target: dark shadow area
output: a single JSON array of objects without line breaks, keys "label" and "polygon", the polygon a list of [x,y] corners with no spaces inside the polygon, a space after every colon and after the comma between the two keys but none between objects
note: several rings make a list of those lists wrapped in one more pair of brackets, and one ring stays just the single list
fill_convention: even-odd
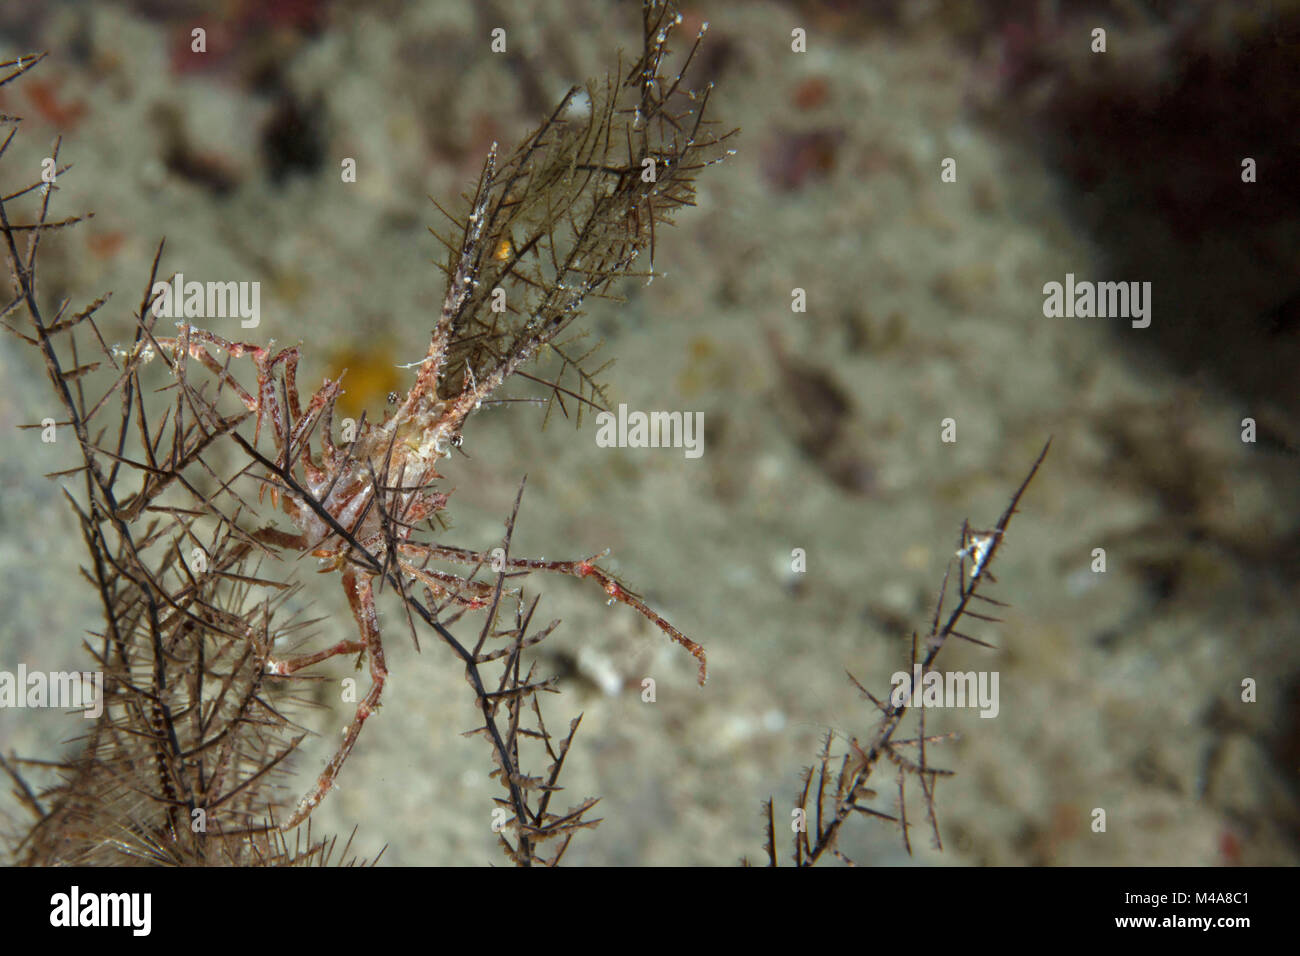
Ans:
[{"label": "dark shadow area", "polygon": [[1135,358],[1160,358],[1194,382],[1216,382],[1240,396],[1242,415],[1257,419],[1260,444],[1300,449],[1300,392],[1295,383],[1300,355],[1300,178],[1297,174],[1296,124],[1300,116],[1300,8],[1293,8],[1267,17],[1245,14],[1231,20],[1212,8],[1143,40],[1151,51],[1140,70],[1125,45],[1130,37],[1112,32],[1109,55],[1080,52],[1078,62],[1059,64],[1060,75],[1048,79],[1051,92],[1036,120],[1043,148],[1069,188],[1064,192],[1072,215],[1101,253],[1094,280],[1152,282],[1151,327],[1137,330],[1122,320],[1109,320]]}]

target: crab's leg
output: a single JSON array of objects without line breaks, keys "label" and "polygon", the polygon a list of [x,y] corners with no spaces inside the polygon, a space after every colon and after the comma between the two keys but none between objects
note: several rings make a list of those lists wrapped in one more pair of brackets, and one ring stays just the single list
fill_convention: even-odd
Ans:
[{"label": "crab's leg", "polygon": [[[312,396],[304,415],[296,381],[300,353],[297,347],[286,348],[272,356],[265,348],[248,343],[232,342],[204,329],[182,324],[180,337],[156,339],[158,347],[175,352],[184,352],[197,359],[233,391],[246,408],[256,413],[254,443],[258,442],[264,416],[269,417],[281,466],[290,470],[300,462],[310,480],[318,483],[324,480],[324,472],[312,459],[306,438],[324,409],[330,409],[339,392],[339,382],[328,382]],[[256,366],[258,379],[257,396],[250,395],[208,351],[209,346],[224,352],[233,358],[250,357]],[[277,366],[283,366],[283,382],[288,405],[287,421],[277,394],[274,372]],[[333,450],[326,435],[326,451]],[[273,489],[273,504],[279,495]]]},{"label": "crab's leg", "polygon": [[231,389],[249,411],[258,412],[259,406],[258,399],[249,394],[211,354],[206,346],[211,345],[228,353],[233,359],[263,351],[260,347],[227,341],[205,330],[184,325],[180,338],[155,338],[158,348],[175,353],[184,352],[204,365],[227,387]]},{"label": "crab's leg", "polygon": [[[472,609],[480,609],[487,606],[496,587],[485,581],[472,581],[449,573],[416,566],[399,559],[398,563],[403,574],[418,581],[428,587],[436,597],[447,597],[456,604]],[[409,546],[401,543],[398,550],[404,550]]]},{"label": "crab's leg", "polygon": [[266,665],[267,672],[279,676],[286,676],[304,668],[341,654],[358,654],[367,650],[368,644],[363,641],[341,641],[332,647],[315,653],[280,659],[268,658]]},{"label": "crab's leg", "polygon": [[[299,459],[309,480],[315,483],[324,483],[327,474],[312,460],[310,449],[307,444],[307,436],[324,409],[332,405],[339,392],[339,383],[327,381],[321,389],[313,395],[308,405],[305,416],[300,410],[295,411],[296,421],[289,438],[288,446]],[[292,405],[296,407],[298,403],[294,382],[286,364],[285,380]],[[322,432],[323,442],[328,437]],[[325,446],[328,454],[329,447]]]},{"label": "crab's leg", "polygon": [[707,663],[704,649],[686,636],[648,606],[637,595],[626,588],[612,575],[593,563],[605,553],[577,561],[551,561],[509,558],[497,553],[473,551],[455,547],[418,544],[407,542],[398,546],[402,552],[423,554],[427,559],[443,560],[464,564],[484,565],[498,571],[509,569],[550,572],[595,579],[611,599],[632,607],[657,626],[675,642],[683,647],[699,661],[698,683],[705,684]]},{"label": "crab's leg", "polygon": [[378,708],[388,673],[386,668],[372,586],[370,578],[349,567],[342,571],[343,585],[362,637],[362,642],[342,642],[367,651],[372,685],[368,694],[358,705],[354,718],[345,731],[342,743],[321,774],[315,786],[303,798],[290,818],[281,825],[281,831],[288,831],[303,822],[332,788],[344,762],[354,745],[367,718]]}]

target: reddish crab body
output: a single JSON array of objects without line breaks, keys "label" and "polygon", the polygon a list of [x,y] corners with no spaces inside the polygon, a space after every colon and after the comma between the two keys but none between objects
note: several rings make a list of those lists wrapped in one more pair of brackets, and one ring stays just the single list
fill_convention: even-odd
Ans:
[{"label": "reddish crab body", "polygon": [[[265,487],[288,514],[295,531],[264,527],[252,536],[265,546],[315,555],[339,573],[360,636],[314,653],[280,659],[265,651],[267,671],[282,676],[340,654],[367,658],[372,682],[333,758],[282,829],[302,823],[332,786],[364,723],[379,705],[387,673],[373,591],[376,576],[405,592],[409,584],[423,587],[442,607],[477,608],[496,604],[500,583],[475,578],[485,565],[498,575],[546,571],[595,580],[610,599],[634,608],[697,659],[701,685],[706,675],[705,652],[596,563],[599,555],[576,561],[528,560],[420,541],[419,525],[446,506],[447,494],[434,488],[440,461],[459,445],[466,418],[508,380],[547,348],[578,376],[578,393],[550,381],[553,394],[596,405],[595,377],[560,338],[591,297],[607,297],[614,281],[631,276],[653,277],[656,225],[670,224],[673,212],[695,204],[694,176],[729,153],[704,117],[709,91],[690,91],[681,80],[703,38],[703,26],[675,79],[662,75],[669,33],[683,20],[672,4],[646,4],[643,54],[625,73],[570,90],[550,116],[499,166],[493,143],[465,217],[449,217],[460,236],[439,239],[448,249],[446,293],[412,387],[381,424],[362,423],[335,443],[333,413],[341,386],[327,380],[303,408],[296,383],[299,353],[234,342],[181,322],[179,336],[139,342],[131,359],[142,362],[157,351],[168,354],[182,382],[190,359],[199,362],[257,418],[253,442],[234,432],[233,438],[262,469]],[[250,358],[258,375],[255,391],[246,391],[229,371],[232,364]],[[264,423],[274,440],[275,459],[258,450]],[[634,261],[648,250],[651,272],[634,271]],[[457,574],[429,566],[433,562],[474,568]]]},{"label": "reddish crab body", "polygon": [[[346,640],[316,652],[282,659],[267,654],[267,673],[283,677],[337,655],[364,655],[368,661],[372,687],[358,707],[333,758],[281,829],[288,830],[302,823],[332,787],[366,720],[379,708],[387,672],[373,588],[378,565],[393,566],[404,580],[424,586],[443,603],[474,609],[488,605],[494,584],[429,567],[430,561],[514,571],[551,571],[597,580],[610,599],[633,607],[699,660],[699,683],[704,684],[707,666],[703,650],[595,563],[596,557],[575,561],[528,560],[411,540],[415,526],[446,506],[448,495],[430,487],[441,476],[434,466],[459,443],[464,419],[510,371],[504,368],[492,379],[477,383],[470,376],[452,401],[436,398],[437,368],[446,346],[438,328],[412,390],[380,426],[361,422],[353,442],[334,442],[332,416],[341,385],[328,380],[303,408],[296,388],[297,347],[275,353],[256,345],[230,341],[182,322],[178,337],[154,339],[158,349],[172,357],[177,375],[184,375],[185,358],[197,359],[256,416],[255,446],[266,422],[275,442],[277,474],[283,480],[267,479],[273,500],[278,499],[297,533],[268,526],[253,535],[265,545],[312,554],[340,573],[360,640]],[[259,378],[255,395],[244,389],[212,350],[234,359],[251,357]],[[139,359],[151,358],[152,350],[141,348]]]}]

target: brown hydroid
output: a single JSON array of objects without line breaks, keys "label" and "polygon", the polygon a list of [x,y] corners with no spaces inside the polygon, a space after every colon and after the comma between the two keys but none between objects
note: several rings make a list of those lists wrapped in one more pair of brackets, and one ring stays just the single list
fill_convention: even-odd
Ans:
[{"label": "brown hydroid", "polygon": [[[533,626],[537,598],[525,598],[519,578],[535,570],[593,579],[610,601],[629,605],[697,658],[703,684],[705,652],[592,558],[554,562],[516,557],[509,550],[518,500],[500,549],[478,552],[436,540],[448,495],[441,471],[473,412],[513,379],[542,383],[550,406],[566,414],[605,403],[590,353],[564,336],[593,297],[613,297],[617,279],[652,276],[655,247],[675,212],[694,203],[694,178],[726,153],[705,112],[709,91],[686,90],[682,78],[703,32],[676,71],[667,71],[669,43],[681,22],[674,3],[645,0],[641,55],[605,80],[573,88],[517,149],[490,149],[475,188],[438,236],[447,248],[445,297],[411,388],[381,423],[335,421],[340,382],[328,381],[310,397],[298,392],[299,347],[275,350],[180,322],[175,332],[159,324],[161,243],[131,324],[105,316],[106,297],[77,312],[40,296],[37,255],[45,234],[79,220],[50,217],[52,191],[39,182],[0,198],[0,227],[13,277],[13,296],[2,309],[6,328],[41,355],[62,416],[55,428],[75,439],[79,463],[58,475],[79,521],[88,556],[82,574],[99,595],[105,625],[87,644],[104,679],[104,710],[71,759],[56,763],[8,758],[3,765],[35,823],[15,838],[15,857],[27,864],[277,864],[349,862],[348,847],[312,837],[307,818],[334,785],[369,716],[380,706],[387,672],[377,602],[388,590],[413,641],[430,632],[459,659],[472,689],[501,786],[499,834],[506,856],[520,865],[557,863],[577,830],[594,825],[591,797],[561,811],[552,802],[580,718],[558,739],[547,732],[537,694],[555,688],[522,659],[556,628]],[[312,666],[338,655],[366,663],[370,681],[338,750],[314,786],[295,805],[284,798],[285,767],[309,728],[304,695]],[[290,614],[292,558],[310,554],[338,574],[356,622],[356,637],[320,647],[310,621]],[[2,86],[23,76],[41,57],[0,64]],[[540,773],[524,770],[530,745],[548,764]],[[52,771],[58,780],[40,789],[27,781],[33,772]],[[550,372],[529,370],[544,352],[559,362]]]}]

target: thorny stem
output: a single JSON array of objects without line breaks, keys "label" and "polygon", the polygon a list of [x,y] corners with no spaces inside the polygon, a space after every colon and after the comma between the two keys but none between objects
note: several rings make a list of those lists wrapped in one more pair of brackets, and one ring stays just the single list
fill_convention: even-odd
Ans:
[{"label": "thorny stem", "polygon": [[[881,757],[890,753],[894,735],[909,709],[912,696],[917,689],[909,683],[900,703],[886,706],[862,689],[883,713],[881,722],[868,746],[860,747],[854,742],[857,759],[855,767],[836,801],[834,814],[825,826],[821,826],[822,797],[818,795],[816,837],[802,856],[802,865],[813,866],[827,853],[838,855],[835,847],[842,826],[853,813],[864,809],[857,802]],[[940,618],[951,569],[945,572],[921,665],[921,674],[928,672],[950,636],[973,640],[956,630],[958,623],[969,613],[969,603],[980,595],[976,593],[1005,537],[1004,533],[1022,497],[1046,456],[1051,443],[1049,438],[998,521],[983,559],[973,568],[970,580],[966,581],[964,556],[958,563],[958,601],[941,625]],[[925,733],[923,723],[919,733],[921,756],[919,771],[924,786],[927,772],[924,755]],[[900,820],[906,844],[906,821],[900,770]],[[775,866],[774,834],[769,832],[769,860]],[[927,788],[927,804],[933,822],[933,800],[931,791]],[[915,638],[912,657],[915,662]],[[823,758],[822,772],[824,779],[825,763]]]}]

